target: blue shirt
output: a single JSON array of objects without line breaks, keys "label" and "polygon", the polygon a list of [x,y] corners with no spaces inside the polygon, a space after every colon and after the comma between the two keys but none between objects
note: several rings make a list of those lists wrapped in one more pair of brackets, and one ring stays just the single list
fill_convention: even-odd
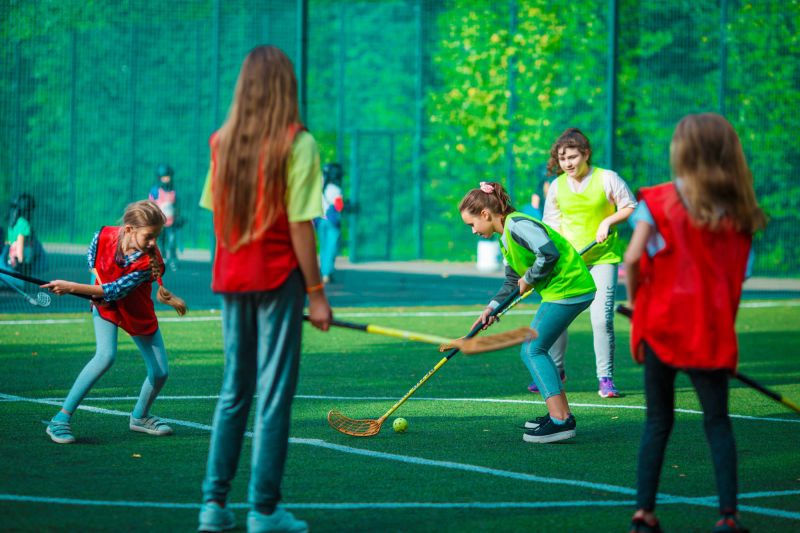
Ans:
[{"label": "blue shirt", "polygon": [[[134,288],[143,283],[151,280],[152,274],[150,270],[138,270],[125,275],[115,280],[106,283],[102,283],[101,286],[105,294],[104,301],[113,301],[122,299],[130,293]],[[100,230],[95,234],[89,246],[87,254],[87,262],[90,270],[95,268],[98,242],[99,240]],[[125,267],[138,260],[142,253],[140,250],[123,257],[123,261],[120,266]]]}]

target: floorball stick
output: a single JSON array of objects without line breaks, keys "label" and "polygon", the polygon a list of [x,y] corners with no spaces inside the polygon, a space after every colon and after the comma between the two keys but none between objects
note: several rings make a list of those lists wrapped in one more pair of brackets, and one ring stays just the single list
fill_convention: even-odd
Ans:
[{"label": "floorball stick", "polygon": [[[751,378],[737,371],[731,371],[731,375],[745,384],[772,399],[782,404],[795,412],[800,413],[800,406],[785,398],[780,394],[768,388]],[[630,319],[633,317],[633,310],[622,304],[616,306],[616,312]]]},{"label": "floorball stick", "polygon": [[[50,282],[45,280],[40,279],[16,272],[8,271],[4,270],[0,272],[0,273],[35,284],[41,286]],[[87,299],[94,301],[98,300],[89,295],[76,293],[70,293],[70,295]],[[41,293],[48,297],[48,303],[49,301],[49,296],[45,293]],[[39,297],[37,294],[37,300]]]},{"label": "floorball stick", "polygon": [[[444,358],[443,358],[424,376],[398,401],[382,416],[376,420],[368,419],[352,419],[335,410],[330,411],[327,418],[330,425],[336,430],[349,435],[360,437],[372,436],[379,432],[384,421],[426,382],[440,368],[459,351],[459,347],[453,347]],[[495,316],[519,295],[518,288],[508,296],[504,302],[494,310],[490,316]],[[463,339],[469,339],[477,334],[482,329],[483,324],[477,323]]]},{"label": "floorball stick", "polygon": [[[439,345],[449,344],[451,348],[458,347],[461,352],[467,354],[475,354],[498,350],[520,344],[535,336],[535,330],[525,327],[518,328],[513,330],[497,334],[470,338],[451,339],[446,337],[398,329],[371,324],[362,324],[332,319],[329,324],[333,326],[404,339]],[[310,321],[309,315],[304,315],[304,320]]]}]

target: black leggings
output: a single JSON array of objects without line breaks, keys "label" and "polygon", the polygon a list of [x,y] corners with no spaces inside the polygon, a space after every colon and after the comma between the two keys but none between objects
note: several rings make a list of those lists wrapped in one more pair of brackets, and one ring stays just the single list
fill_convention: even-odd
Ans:
[{"label": "black leggings", "polygon": [[[674,421],[674,383],[678,370],[661,362],[651,348],[645,344],[644,372],[647,413],[639,453],[637,492],[637,508],[654,511],[657,490],[666,447]],[[729,374],[727,370],[705,370],[691,369],[686,371],[696,391],[703,410],[703,425],[710,448],[719,499],[720,511],[735,511],[737,503],[737,463],[735,443],[728,413],[728,380]]]}]

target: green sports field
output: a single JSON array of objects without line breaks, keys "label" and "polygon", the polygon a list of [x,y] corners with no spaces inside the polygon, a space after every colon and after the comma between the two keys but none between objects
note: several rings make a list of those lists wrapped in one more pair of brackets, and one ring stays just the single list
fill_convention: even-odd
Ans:
[{"label": "green sports field", "polygon": [[[340,329],[324,334],[307,326],[283,492],[285,504],[315,532],[352,531],[512,532],[517,531],[599,532],[626,531],[634,506],[637,449],[644,417],[641,369],[630,360],[627,321],[617,318],[618,347],[615,382],[623,397],[603,400],[597,394],[589,319],[585,312],[570,329],[566,388],[578,425],[578,437],[559,444],[524,444],[520,424],[545,412],[542,400],[526,391],[530,380],[515,348],[475,356],[456,355],[392,415],[376,437],[354,438],[335,432],[326,422],[326,412],[335,408],[354,418],[379,418],[443,357],[430,345]],[[116,364],[98,383],[72,421],[77,444],[60,446],[50,441],[41,422],[54,415],[77,374],[94,351],[94,335],[88,314],[0,316],[0,531],[142,531],[171,532],[195,530],[211,420],[222,373],[220,314],[197,311],[180,320],[164,312],[161,324],[170,359],[170,377],[152,412],[171,423],[176,434],[159,438],[128,431],[127,419],[146,373],[131,338],[121,334]],[[756,532],[800,531],[800,415],[740,383],[732,381],[730,407],[739,452],[740,506],[743,523]],[[677,381],[677,416],[662,475],[658,512],[665,531],[710,531],[717,517],[716,492],[697,399],[686,376]],[[739,313],[741,371],[800,404],[800,301],[746,302]],[[479,307],[455,307],[336,309],[337,318],[455,337],[467,333]],[[231,496],[240,531],[244,531],[250,452],[247,444]],[[494,327],[497,332],[528,324],[537,306],[522,304]],[[390,425],[396,415],[409,420],[408,432],[397,435]]]}]

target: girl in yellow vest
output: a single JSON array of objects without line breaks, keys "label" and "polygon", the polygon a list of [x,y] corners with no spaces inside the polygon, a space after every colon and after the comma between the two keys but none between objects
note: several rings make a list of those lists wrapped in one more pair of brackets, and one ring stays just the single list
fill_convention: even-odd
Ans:
[{"label": "girl in yellow vest", "polygon": [[[618,238],[616,225],[628,219],[636,205],[636,200],[626,183],[613,171],[591,166],[592,152],[588,138],[577,128],[568,128],[552,145],[547,165],[548,175],[556,175],[547,194],[542,221],[561,235],[579,251],[593,241],[599,243],[582,256],[597,286],[597,296],[590,307],[599,395],[604,398],[620,396],[613,382],[615,339],[613,323],[614,303],[618,278],[617,266],[622,260],[622,246]],[[560,371],[562,380],[566,379],[564,359],[567,343],[567,330],[555,343],[550,353]],[[535,389],[533,384],[528,389]]]},{"label": "girl in yellow vest", "polygon": [[532,288],[541,295],[542,302],[531,324],[538,333],[537,338],[522,345],[521,356],[547,406],[548,414],[526,422],[523,441],[541,443],[560,441],[576,435],[576,421],[570,410],[566,395],[556,366],[548,353],[552,345],[573,320],[592,303],[595,293],[595,284],[586,266],[573,246],[557,233],[538,220],[515,210],[501,184],[481,182],[480,187],[469,191],[459,204],[459,211],[464,222],[472,228],[473,233],[489,239],[496,233],[500,234],[501,249],[506,263],[504,284],[473,325],[484,324],[484,329],[496,320],[490,313],[517,288],[523,293]]}]

